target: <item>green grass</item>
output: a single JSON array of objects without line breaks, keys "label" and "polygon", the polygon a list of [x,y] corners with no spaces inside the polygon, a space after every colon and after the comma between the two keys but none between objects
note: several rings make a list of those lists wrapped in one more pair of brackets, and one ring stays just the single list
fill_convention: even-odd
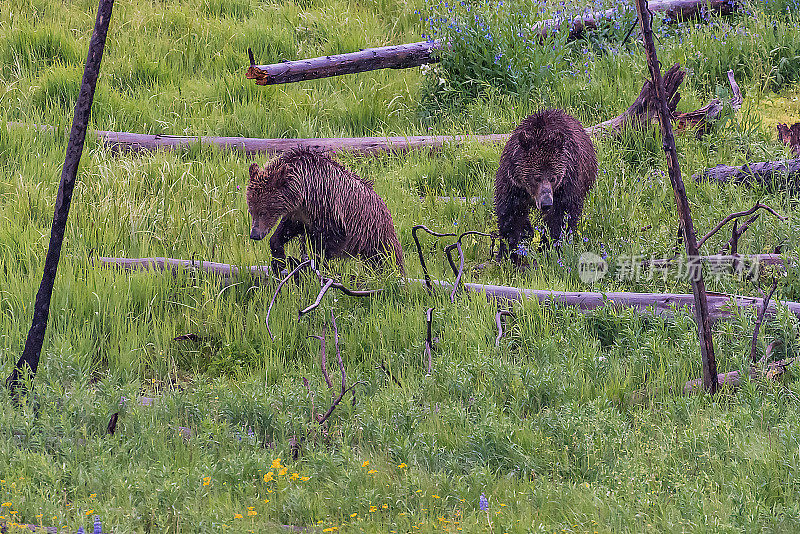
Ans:
[{"label": "green grass", "polygon": [[[751,381],[713,397],[680,395],[683,384],[701,373],[695,326],[688,312],[664,320],[612,309],[588,315],[531,302],[518,303],[499,347],[495,347],[495,303],[477,296],[457,299],[407,286],[395,274],[376,275],[357,262],[332,262],[324,268],[352,285],[388,288],[369,300],[329,293],[318,310],[299,321],[296,312],[314,299],[319,284],[308,278],[283,290],[269,319],[275,341],[266,333],[265,312],[274,287],[192,273],[123,272],[92,263],[93,258],[164,256],[248,265],[269,263],[268,245],[251,241],[244,192],[251,157],[200,146],[178,153],[114,154],[90,138],[84,151],[56,284],[43,356],[32,399],[20,409],[0,391],[0,505],[4,519],[76,529],[97,513],[114,532],[283,532],[283,525],[372,532],[665,532],[794,532],[800,523],[798,372],[795,364],[780,382]],[[261,63],[418,40],[424,29],[414,11],[424,6],[399,0],[274,3],[207,0],[192,2],[118,2],[91,119],[93,128],[154,133],[305,137],[509,131],[526,114],[543,105],[562,105],[588,125],[620,113],[638,93],[646,69],[640,51],[596,57],[589,76],[540,86],[525,98],[493,87],[468,98],[430,100],[430,77],[416,70],[382,71],[276,87],[258,87],[243,78],[249,46]],[[66,142],[63,134],[5,127],[6,120],[68,126],[95,9],[91,1],[63,4],[12,1],[0,7],[0,374],[7,377],[24,344],[41,273]],[[577,258],[585,251],[665,257],[672,254],[677,218],[660,142],[656,130],[596,142],[601,175],[588,200],[580,232],[556,254],[541,255],[535,269],[523,274],[503,266],[464,275],[467,280],[543,289],[688,292],[686,282],[673,278],[634,282],[608,277],[589,288],[577,276]],[[744,235],[740,252],[766,252],[783,241],[787,255],[797,254],[799,203],[781,190],[693,182],[689,176],[709,166],[788,157],[788,150],[775,142],[770,57],[759,57],[756,70],[740,76],[746,103],[702,140],[680,135],[678,148],[696,227],[701,234],[729,213],[763,201],[789,217],[785,224],[763,215]],[[492,186],[501,146],[474,146],[374,157],[341,156],[341,160],[374,183],[393,214],[410,278],[422,277],[410,230],[416,224],[453,232],[493,229]],[[318,413],[327,409],[331,397],[319,371],[317,335],[332,310],[336,315],[348,380],[364,382],[337,407],[324,433],[312,419],[308,378]],[[747,366],[753,315],[744,313],[713,327],[720,372]],[[798,354],[798,318],[783,311],[765,323],[758,347],[781,338],[780,358]],[[680,110],[698,108],[717,92],[718,77],[696,80],[688,76]],[[709,290],[759,296],[752,282],[726,276],[708,281]],[[433,373],[428,377],[423,355],[426,308],[434,307]],[[452,279],[438,243],[424,237],[433,277]],[[800,300],[797,268],[791,268],[777,291],[780,299]],[[466,240],[467,266],[487,260],[489,244]],[[683,45],[710,48],[707,26],[685,31]],[[479,196],[475,203],[437,202],[436,195]],[[328,365],[336,382],[332,333],[328,326]],[[108,418],[120,411],[117,433],[105,435]],[[752,30],[763,18],[727,20]],[[723,232],[706,245],[712,253],[729,237]],[[186,332],[199,334],[200,342],[173,340]],[[488,516],[477,505],[481,492],[489,498]],[[140,395],[157,398],[152,408],[138,405]],[[401,383],[397,386],[378,368],[383,363]],[[797,92],[786,86],[779,97],[791,101]],[[299,439],[299,458],[291,460],[292,440]],[[779,18],[777,34],[795,30]],[[287,472],[271,468],[279,457]]]}]

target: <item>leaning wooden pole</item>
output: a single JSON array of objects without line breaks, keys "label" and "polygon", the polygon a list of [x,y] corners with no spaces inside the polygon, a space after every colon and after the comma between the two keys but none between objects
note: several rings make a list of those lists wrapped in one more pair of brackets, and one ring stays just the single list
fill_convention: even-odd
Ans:
[{"label": "leaning wooden pole", "polygon": [[[656,91],[656,100],[664,150],[667,155],[668,171],[675,197],[678,214],[682,229],[687,256],[691,261],[699,257],[699,253],[688,199],[680,170],[672,127],[666,92],[653,39],[652,28],[652,15],[647,5],[647,0],[635,0],[639,18],[648,65]],[[718,385],[717,369],[714,353],[706,290],[702,274],[702,263],[696,261],[697,268],[689,272],[694,298],[694,313],[697,324],[701,352],[704,388],[711,393],[716,392]]]},{"label": "leaning wooden pole", "polygon": [[32,324],[27,337],[23,353],[11,374],[7,379],[6,384],[13,396],[17,397],[24,385],[23,378],[28,373],[31,380],[35,377],[38,366],[49,314],[49,308],[67,221],[76,176],[83,149],[90,114],[113,5],[113,0],[100,0],[94,30],[90,41],[88,54],[82,81],[76,105],[59,187],[57,195],[49,245],[45,261],[43,276],[35,301]]}]

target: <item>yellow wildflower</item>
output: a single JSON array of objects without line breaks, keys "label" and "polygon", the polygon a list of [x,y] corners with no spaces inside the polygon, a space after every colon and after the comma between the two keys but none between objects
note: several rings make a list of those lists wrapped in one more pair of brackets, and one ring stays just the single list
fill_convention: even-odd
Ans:
[{"label": "yellow wildflower", "polygon": [[295,472],[290,477],[291,480],[296,480],[300,478],[299,474]]},{"label": "yellow wildflower", "polygon": [[355,518],[358,514],[354,512],[355,513],[350,514],[351,519],[352,518]]},{"label": "yellow wildflower", "polygon": [[208,477],[203,477],[203,486],[208,486],[210,483],[211,477],[207,476]]},{"label": "yellow wildflower", "polygon": [[93,513],[94,511],[94,509],[91,509],[86,512],[85,513],[86,517],[87,516]]},{"label": "yellow wildflower", "polygon": [[388,508],[388,504],[384,503],[382,506],[383,509],[387,509]]},{"label": "yellow wildflower", "polygon": [[368,471],[368,474],[373,474],[377,473],[377,471],[373,469],[372,469]]},{"label": "yellow wildflower", "polygon": [[435,494],[433,494],[432,497],[436,499],[438,499],[441,497]]},{"label": "yellow wildflower", "polygon": [[299,478],[301,479],[299,480],[303,481],[307,481],[311,478],[308,476],[304,476]]},{"label": "yellow wildflower", "polygon": [[377,507],[373,505],[369,507],[369,512],[375,512],[377,511]]},{"label": "yellow wildflower", "polygon": [[91,499],[94,499],[96,497],[96,493],[93,493],[89,495],[90,500]]},{"label": "yellow wildflower", "polygon": [[249,510],[248,512],[248,516],[253,516],[257,515],[257,512],[254,510]]},{"label": "yellow wildflower", "polygon": [[0,505],[0,506],[5,507],[11,507],[12,505],[12,503],[10,502],[5,502]]},{"label": "yellow wildflower", "polygon": [[234,516],[235,519],[239,519],[243,518],[243,515],[238,513],[237,512]]},{"label": "yellow wildflower", "polygon": [[404,463],[402,463],[397,466],[400,469],[406,468],[408,466]]},{"label": "yellow wildflower", "polygon": [[288,468],[284,467],[282,467],[278,473],[278,476],[284,476],[287,474],[288,470]]},{"label": "yellow wildflower", "polygon": [[264,482],[271,482],[273,479],[273,472],[271,471],[268,472],[263,476]]},{"label": "yellow wildflower", "polygon": [[365,460],[362,464],[362,468],[369,466],[369,460]]},{"label": "yellow wildflower", "polygon": [[270,502],[270,500],[268,499],[264,499],[264,502],[265,504]]},{"label": "yellow wildflower", "polygon": [[273,469],[279,469],[282,467],[281,464],[281,460],[282,459],[278,458],[274,460],[273,461],[271,467]]},{"label": "yellow wildflower", "polygon": [[330,527],[323,529],[323,532],[332,532],[338,530],[338,527]]}]

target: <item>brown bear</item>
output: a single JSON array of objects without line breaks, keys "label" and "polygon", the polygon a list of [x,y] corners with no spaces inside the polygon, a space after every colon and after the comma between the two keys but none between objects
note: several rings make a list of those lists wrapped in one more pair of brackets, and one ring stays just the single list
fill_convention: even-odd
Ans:
[{"label": "brown bear", "polygon": [[348,256],[359,256],[381,268],[388,256],[404,273],[403,256],[390,213],[385,203],[373,189],[371,182],[360,177],[323,153],[301,148],[285,152],[272,160],[262,169],[254,162],[249,169],[250,177],[246,192],[248,208],[252,219],[251,239],[262,240],[282,217],[281,221],[269,241],[274,267],[279,271],[286,258],[285,244],[296,237],[301,235],[301,247],[305,248],[305,237],[309,240],[314,253],[329,258]]},{"label": "brown bear", "polygon": [[587,133],[578,120],[558,109],[547,109],[525,118],[513,132],[502,153],[496,177],[494,202],[501,242],[498,260],[503,260],[510,253],[512,262],[521,269],[527,266],[523,241],[533,236],[534,231],[529,219],[530,209],[534,207],[541,212],[549,234],[542,236],[542,249],[547,248],[551,240],[559,242],[565,215],[568,219],[568,229],[573,232],[582,213],[585,199],[597,177],[597,162],[594,147]]}]

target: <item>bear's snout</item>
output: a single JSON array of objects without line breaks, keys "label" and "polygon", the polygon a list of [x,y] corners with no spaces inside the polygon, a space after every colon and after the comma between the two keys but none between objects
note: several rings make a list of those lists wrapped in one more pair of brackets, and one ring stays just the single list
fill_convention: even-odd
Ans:
[{"label": "bear's snout", "polygon": [[262,240],[265,236],[266,235],[263,231],[262,233],[255,225],[251,228],[250,237],[253,240]]},{"label": "bear's snout", "polygon": [[540,196],[538,200],[539,208],[543,211],[547,211],[553,204],[553,198],[552,194],[545,194]]}]

